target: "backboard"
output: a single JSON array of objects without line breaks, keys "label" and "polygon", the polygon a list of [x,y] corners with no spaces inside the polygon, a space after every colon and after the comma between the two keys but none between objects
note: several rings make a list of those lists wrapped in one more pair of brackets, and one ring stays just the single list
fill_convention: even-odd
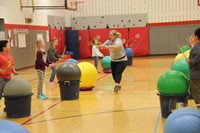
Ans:
[{"label": "backboard", "polygon": [[65,9],[70,10],[77,11],[77,4],[76,0],[65,0]]},{"label": "backboard", "polygon": [[65,9],[70,10],[77,11],[77,5],[81,3],[84,3],[84,1],[79,0],[81,1],[73,0],[65,0]]}]

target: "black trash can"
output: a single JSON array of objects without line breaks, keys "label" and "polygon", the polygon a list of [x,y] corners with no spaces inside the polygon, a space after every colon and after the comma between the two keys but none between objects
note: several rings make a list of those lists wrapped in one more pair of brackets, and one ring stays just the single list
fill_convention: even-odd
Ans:
[{"label": "black trash can", "polygon": [[31,96],[33,95],[31,86],[27,80],[19,78],[15,78],[10,80],[6,83],[3,94],[4,92],[5,103],[5,107],[7,115],[7,117],[12,118],[18,118],[30,116],[31,112]]},{"label": "black trash can", "polygon": [[31,98],[32,94],[27,94],[29,95],[13,96],[4,96],[5,98],[6,113],[8,118],[20,118],[30,116],[31,112]]},{"label": "black trash can", "polygon": [[162,94],[158,94],[160,97],[160,102],[161,114],[163,118],[167,118],[172,112],[172,110],[179,108],[178,106],[182,106],[183,107],[187,106],[188,102],[188,94],[176,95],[170,95]]},{"label": "black trash can", "polygon": [[80,80],[75,80],[77,81],[59,81],[60,92],[61,100],[72,100],[79,99],[79,92],[80,84]]}]

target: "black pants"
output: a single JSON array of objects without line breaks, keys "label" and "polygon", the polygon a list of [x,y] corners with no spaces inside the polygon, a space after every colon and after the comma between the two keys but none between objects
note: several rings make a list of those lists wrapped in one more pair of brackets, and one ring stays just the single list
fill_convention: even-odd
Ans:
[{"label": "black pants", "polygon": [[122,78],[122,74],[126,67],[126,61],[116,62],[111,61],[111,64],[112,76],[115,82],[116,83],[120,83]]},{"label": "black pants", "polygon": [[200,104],[200,80],[191,80],[189,81],[190,85],[190,90],[196,104]]}]

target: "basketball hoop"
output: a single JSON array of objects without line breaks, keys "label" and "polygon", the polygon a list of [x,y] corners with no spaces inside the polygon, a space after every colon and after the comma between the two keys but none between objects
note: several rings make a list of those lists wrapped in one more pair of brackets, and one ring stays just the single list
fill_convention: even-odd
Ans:
[{"label": "basketball hoop", "polygon": [[22,8],[22,13],[25,19],[26,24],[27,23],[31,23],[33,20],[33,14],[32,9],[28,8],[24,8],[23,10]]},{"label": "basketball hoop", "polygon": [[[34,5],[34,4],[33,0],[20,0],[20,4],[22,13],[25,19],[26,24],[27,23],[31,23],[33,20]],[[22,8],[22,3],[23,5],[24,6],[28,6],[32,8]]]}]

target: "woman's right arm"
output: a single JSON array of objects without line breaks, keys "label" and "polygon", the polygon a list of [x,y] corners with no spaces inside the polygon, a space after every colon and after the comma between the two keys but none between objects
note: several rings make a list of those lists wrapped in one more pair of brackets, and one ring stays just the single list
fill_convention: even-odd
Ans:
[{"label": "woman's right arm", "polygon": [[106,41],[102,44],[101,42],[99,46],[98,44],[98,48],[102,48],[107,49],[110,44],[110,41],[108,40]]}]

